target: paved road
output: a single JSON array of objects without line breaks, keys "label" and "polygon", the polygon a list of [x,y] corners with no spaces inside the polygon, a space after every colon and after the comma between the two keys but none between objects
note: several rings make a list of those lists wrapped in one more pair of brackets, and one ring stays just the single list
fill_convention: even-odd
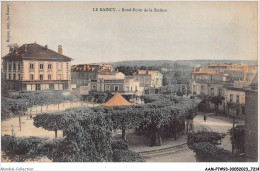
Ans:
[{"label": "paved road", "polygon": [[[227,118],[223,117],[216,117],[212,114],[207,114],[207,118],[206,122],[204,121],[203,116],[204,115],[197,115],[194,119],[194,130],[196,131],[201,130],[210,131],[214,131],[223,133],[227,133],[228,131],[232,126],[231,120]],[[196,162],[195,153],[192,151],[186,146],[185,148],[180,149],[180,151],[173,151],[165,152],[165,154],[158,153],[160,154],[158,156],[154,154],[152,157],[144,157],[147,163],[148,162]],[[222,144],[219,146],[230,151],[231,151],[231,146],[230,137],[228,135],[223,139],[222,140]]]}]

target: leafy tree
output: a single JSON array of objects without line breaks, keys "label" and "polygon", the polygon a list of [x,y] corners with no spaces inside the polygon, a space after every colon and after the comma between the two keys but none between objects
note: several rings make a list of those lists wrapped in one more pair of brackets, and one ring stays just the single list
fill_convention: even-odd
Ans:
[{"label": "leafy tree", "polygon": [[62,130],[66,121],[65,120],[63,117],[63,114],[59,113],[43,113],[45,114],[40,114],[36,116],[33,118],[34,122],[33,123],[37,128],[41,127],[45,129],[46,130],[51,131],[55,131],[55,138],[57,138],[57,132],[58,130]]},{"label": "leafy tree", "polygon": [[239,161],[231,152],[224,149],[218,147],[214,144],[206,142],[201,142],[194,144],[193,149],[193,150],[196,154],[195,156],[197,160],[197,161],[202,162],[237,162]]},{"label": "leafy tree", "polygon": [[49,141],[45,138],[33,137],[24,138],[11,136],[7,135],[5,135],[1,137],[1,145],[3,153],[3,158],[8,160],[11,161],[18,162],[22,162],[30,160],[36,160],[46,156],[51,152],[54,146],[53,142]]},{"label": "leafy tree", "polygon": [[209,132],[203,131],[199,131],[195,133],[188,133],[187,138],[187,143],[189,147],[189,148],[193,148],[194,144],[202,142],[207,142],[212,144],[217,145],[221,144],[221,139],[222,139],[227,135],[225,134],[224,134],[216,132]]},{"label": "leafy tree", "polygon": [[130,151],[128,145],[121,141],[114,141],[112,142],[113,158],[113,162],[143,162],[143,160],[137,153]]},{"label": "leafy tree", "polygon": [[224,97],[222,96],[214,96],[210,98],[212,104],[213,103],[215,106],[215,112],[217,116],[218,113],[218,107],[220,104],[224,99]]},{"label": "leafy tree", "polygon": [[[85,107],[79,108],[73,108],[62,112],[58,112],[50,114],[41,114],[34,118],[35,122],[33,123],[38,127],[43,127],[49,130],[63,130],[65,138],[59,143],[53,151],[53,152],[47,157],[55,162],[101,162],[105,161],[107,162],[112,161],[112,151],[111,144],[112,140],[111,133],[112,127],[112,123],[109,115],[105,115],[101,112],[95,112]],[[53,120],[55,122],[50,122]],[[47,124],[49,120],[49,124]]]},{"label": "leafy tree", "polygon": [[[234,141],[234,147],[236,151],[237,154],[240,153],[244,152],[244,143],[245,139],[244,132],[245,128],[244,130],[244,125],[236,125],[238,126],[234,127],[234,131],[232,127],[228,132],[228,133],[231,137],[230,138],[232,144]],[[231,133],[234,132],[233,134]]]},{"label": "leafy tree", "polygon": [[97,92],[90,92],[87,98],[89,100],[87,101],[92,101],[96,103],[104,103],[110,99],[113,95],[111,93]]},{"label": "leafy tree", "polygon": [[144,160],[139,156],[140,155],[134,152],[129,150],[115,149],[113,152],[113,162],[144,162]]}]

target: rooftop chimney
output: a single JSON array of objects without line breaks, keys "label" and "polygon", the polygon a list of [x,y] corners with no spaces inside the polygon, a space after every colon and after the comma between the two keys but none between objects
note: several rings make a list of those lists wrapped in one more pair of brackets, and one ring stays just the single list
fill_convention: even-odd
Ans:
[{"label": "rooftop chimney", "polygon": [[62,46],[60,44],[58,47],[58,52],[59,54],[63,54],[62,51]]},{"label": "rooftop chimney", "polygon": [[19,47],[17,43],[14,43],[14,50],[18,50],[18,46]]},{"label": "rooftop chimney", "polygon": [[10,44],[9,47],[9,53],[12,53],[14,50],[14,48],[12,44]]},{"label": "rooftop chimney", "polygon": [[28,47],[27,43],[24,44],[25,50],[26,53],[28,48]]},{"label": "rooftop chimney", "polygon": [[47,52],[48,50],[48,45],[45,45],[45,48]]}]

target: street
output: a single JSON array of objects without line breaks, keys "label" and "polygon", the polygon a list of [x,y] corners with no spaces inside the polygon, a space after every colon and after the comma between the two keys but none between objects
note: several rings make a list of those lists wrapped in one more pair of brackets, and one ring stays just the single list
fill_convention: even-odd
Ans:
[{"label": "street", "polygon": [[[233,128],[232,127],[232,123],[230,119],[226,117],[221,116],[217,116],[216,117],[214,113],[205,114],[207,115],[206,122],[205,122],[202,114],[195,117],[193,122],[194,126],[194,131],[196,132],[200,130],[201,131],[213,131],[227,134],[223,140],[222,138],[222,144],[218,146],[230,151],[232,150],[231,140],[230,142],[230,137],[227,133],[229,129]],[[196,162],[195,153],[186,146],[179,151],[173,151],[165,152],[164,154],[158,153],[158,156],[156,155],[149,157],[145,157],[145,161],[148,162]],[[241,123],[242,123],[240,119],[239,121]]]}]

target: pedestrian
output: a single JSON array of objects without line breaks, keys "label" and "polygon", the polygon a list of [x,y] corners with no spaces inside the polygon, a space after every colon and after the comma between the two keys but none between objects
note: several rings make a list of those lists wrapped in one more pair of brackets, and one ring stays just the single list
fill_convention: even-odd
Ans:
[{"label": "pedestrian", "polygon": [[206,122],[206,115],[204,115],[204,122]]}]

